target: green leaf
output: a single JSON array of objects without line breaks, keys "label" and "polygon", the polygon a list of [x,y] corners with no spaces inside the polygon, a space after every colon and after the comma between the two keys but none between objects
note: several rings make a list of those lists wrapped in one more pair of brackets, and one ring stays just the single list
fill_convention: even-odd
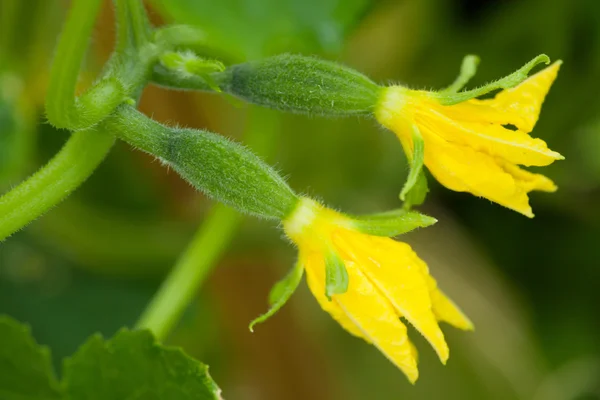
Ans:
[{"label": "green leaf", "polygon": [[281,280],[274,285],[269,294],[269,301],[270,309],[265,313],[261,315],[252,321],[249,326],[249,329],[252,333],[255,325],[264,322],[275,314],[280,309],[285,305],[298,286],[302,277],[305,268],[298,262],[291,271]]},{"label": "green leaf", "polygon": [[165,347],[157,343],[150,331],[130,331],[124,328],[111,339],[105,340],[99,335],[94,335],[69,359],[64,362],[63,377],[61,384],[55,378],[48,349],[35,343],[27,327],[6,316],[0,316],[0,399],[5,400],[153,400],[221,400],[219,388],[209,375],[207,366],[186,355],[181,349]]},{"label": "green leaf", "polygon": [[399,196],[402,201],[405,201],[408,194],[413,188],[416,185],[422,170],[424,161],[424,141],[417,126],[413,124],[413,133],[412,137],[413,141],[413,151],[410,162],[410,172]]},{"label": "green leaf", "polygon": [[64,367],[64,386],[66,390],[67,398],[81,400],[134,400],[141,399],[216,400],[220,399],[220,390],[208,373],[208,367],[188,356],[181,349],[164,347],[157,343],[149,331],[131,331],[123,329],[110,340],[104,340],[98,335],[91,337],[72,358],[66,360]]},{"label": "green leaf", "polygon": [[224,48],[235,54],[242,59],[252,59],[287,51],[312,53],[317,52],[339,52],[346,34],[364,12],[369,0],[255,0],[250,2],[239,0],[154,0],[155,5],[167,17],[178,23],[194,25],[206,31],[209,42]]},{"label": "green leaf", "polygon": [[436,219],[417,212],[413,212],[403,209],[397,209],[385,212],[360,216],[353,216],[354,227],[361,232],[366,234],[378,236],[391,237],[406,233],[420,227],[426,227],[434,224],[438,221]]},{"label": "green leaf", "polygon": [[0,316],[0,398],[4,400],[46,400],[61,399],[60,387],[53,373],[50,354],[48,349],[37,344],[31,335],[29,328],[6,316]]},{"label": "green leaf", "polygon": [[348,290],[349,280],[348,274],[343,261],[335,252],[331,252],[326,259],[325,265],[326,269],[326,296],[330,301],[332,295],[343,294]]}]

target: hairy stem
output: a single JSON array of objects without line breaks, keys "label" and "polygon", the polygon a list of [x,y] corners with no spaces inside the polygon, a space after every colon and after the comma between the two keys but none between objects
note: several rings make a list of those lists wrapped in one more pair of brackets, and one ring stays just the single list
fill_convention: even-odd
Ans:
[{"label": "hairy stem", "polygon": [[59,40],[50,74],[49,84],[46,105],[46,112],[49,122],[58,127],[67,128],[76,123],[78,109],[75,94],[77,81],[80,69],[101,3],[101,0],[73,0],[69,14]]},{"label": "hairy stem", "polygon": [[114,0],[116,27],[116,45],[115,47],[118,52],[124,52],[127,48],[131,48],[134,46],[129,15],[128,3],[124,0]]},{"label": "hairy stem", "polygon": [[128,2],[130,11],[133,35],[135,40],[136,46],[140,47],[149,42],[152,35],[152,30],[145,11],[143,4],[141,0],[124,0]]},{"label": "hairy stem", "polygon": [[[51,71],[51,80],[46,103],[48,118],[53,125],[66,127],[75,132],[60,152],[45,166],[35,174],[5,195],[0,198],[0,242],[63,200],[91,174],[104,158],[114,143],[115,137],[108,132],[106,123],[110,120],[110,115],[119,104],[132,96],[137,97],[149,79],[152,67],[158,55],[150,45],[134,49],[137,53],[113,54],[115,69],[108,68],[103,78],[85,94],[79,98],[74,97],[75,85],[88,40],[101,0],[74,0],[73,5],[58,45]],[[128,3],[135,12],[140,12],[141,4],[136,0]],[[122,8],[117,10],[118,18],[125,18]],[[79,125],[89,126],[85,129],[78,129]]]},{"label": "hairy stem", "polygon": [[0,198],[0,242],[26,225],[66,198],[71,192],[87,179],[105,157],[115,141],[114,136],[96,129],[92,129],[74,133],[62,149],[52,160],[36,173],[6,194]]},{"label": "hairy stem", "polygon": [[[215,266],[233,237],[242,217],[238,212],[219,203],[213,208],[212,212],[203,223],[186,250],[180,258],[153,298],[140,318],[136,327],[140,329],[150,329],[160,340],[164,340],[173,329],[183,314],[185,310],[194,299],[198,290]],[[273,138],[278,131],[279,123],[278,116],[271,111],[254,107],[249,111],[246,133],[246,143],[260,154],[270,153],[274,142]]]}]

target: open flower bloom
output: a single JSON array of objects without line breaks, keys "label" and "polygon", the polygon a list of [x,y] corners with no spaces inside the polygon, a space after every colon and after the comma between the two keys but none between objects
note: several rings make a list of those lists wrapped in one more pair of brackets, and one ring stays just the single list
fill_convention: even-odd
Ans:
[{"label": "open flower bloom", "polygon": [[[285,233],[297,244],[299,251],[299,264],[306,272],[309,287],[323,309],[329,313],[347,331],[374,345],[414,383],[418,377],[417,354],[407,335],[407,328],[401,319],[408,321],[430,342],[443,364],[448,359],[449,350],[438,322],[444,321],[458,328],[468,330],[474,328],[469,320],[437,287],[436,281],[430,276],[427,265],[415,254],[409,245],[386,237],[374,236],[360,232],[356,221],[349,217],[326,208],[308,198],[303,198],[293,213],[284,223]],[[346,280],[346,286],[336,294],[335,288],[328,294],[331,279],[336,280],[336,276]]]},{"label": "open flower bloom", "polygon": [[[450,189],[483,197],[528,216],[533,217],[527,193],[535,190],[553,192],[558,188],[545,176],[522,169],[518,166],[545,166],[564,158],[558,153],[550,150],[544,141],[533,138],[529,135],[538,119],[543,101],[559,70],[560,62],[555,63],[513,87],[496,85],[486,91],[477,89],[470,92],[458,92],[458,88],[439,92],[432,92],[413,90],[398,86],[392,86],[384,89],[375,113],[379,122],[397,134],[408,157],[413,157],[415,131],[422,138],[424,149],[424,164],[439,182]],[[497,88],[509,87],[490,99],[469,98],[468,94],[473,92],[475,97]],[[526,66],[525,78],[529,69],[542,60],[547,60],[546,56],[541,56]],[[448,101],[452,97],[459,100]]]}]

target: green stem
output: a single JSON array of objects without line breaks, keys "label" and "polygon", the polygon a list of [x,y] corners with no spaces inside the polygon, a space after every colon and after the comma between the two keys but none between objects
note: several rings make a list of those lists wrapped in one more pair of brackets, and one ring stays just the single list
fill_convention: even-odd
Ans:
[{"label": "green stem", "polygon": [[105,123],[86,129],[78,129],[78,125],[92,126],[103,120],[122,102],[130,96],[138,96],[150,76],[151,69],[158,55],[148,46],[138,49],[138,54],[115,55],[112,60],[119,60],[113,64],[121,67],[113,71],[109,68],[99,82],[80,98],[74,98],[75,86],[88,39],[91,33],[101,0],[74,0],[57,48],[51,71],[51,78],[46,107],[47,115],[50,122],[58,126],[62,123],[75,132],[60,152],[42,169],[5,195],[0,198],[0,241],[4,239],[47,211],[65,198],[86,179],[87,179],[104,158],[116,139],[107,131]]},{"label": "green stem", "polygon": [[131,18],[131,25],[134,38],[137,48],[141,47],[151,40],[152,32],[151,26],[149,22],[143,5],[141,0],[123,0],[127,2]]},{"label": "green stem", "polygon": [[113,136],[97,129],[92,129],[74,133],[62,149],[52,160],[36,173],[6,194],[0,198],[0,242],[26,225],[66,198],[71,192],[87,179],[108,153],[115,140]]},{"label": "green stem", "polygon": [[[226,247],[232,239],[242,217],[238,212],[221,204],[217,204],[210,215],[203,223],[193,239],[143,313],[136,326],[139,329],[150,329],[159,340],[164,340],[179,321],[185,310],[195,297],[198,289],[215,266]],[[260,154],[271,153],[273,148],[274,136],[279,130],[279,122],[278,117],[273,111],[252,107],[249,112],[247,124],[246,141],[251,148]]]},{"label": "green stem", "polygon": [[76,86],[80,69],[101,3],[101,0],[73,0],[71,8],[57,46],[53,64],[51,70],[46,105],[46,114],[49,122],[58,127],[70,128],[76,122],[78,111],[75,95]]},{"label": "green stem", "polygon": [[140,48],[151,41],[153,35],[151,25],[148,19],[143,5],[141,0],[114,0],[117,25],[117,51],[122,52],[128,48]]},{"label": "green stem", "polygon": [[117,52],[123,52],[129,47],[133,47],[132,35],[130,33],[130,24],[128,4],[123,0],[114,0],[115,11],[116,29],[117,29],[116,40],[116,45],[115,47]]}]

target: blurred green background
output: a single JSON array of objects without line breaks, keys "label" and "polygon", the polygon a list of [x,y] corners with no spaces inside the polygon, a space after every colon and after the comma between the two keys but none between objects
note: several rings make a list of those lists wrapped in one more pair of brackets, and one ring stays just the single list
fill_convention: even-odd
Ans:
[{"label": "blurred green background", "polygon": [[[398,82],[417,88],[442,88],[454,79],[464,54],[478,54],[483,59],[472,86],[509,74],[540,52],[565,61],[533,133],[567,158],[542,170],[561,187],[556,194],[532,194],[531,201],[536,217],[532,220],[484,200],[433,185],[424,210],[439,219],[438,225],[402,237],[414,246],[447,293],[466,311],[477,327],[473,334],[444,327],[452,354],[445,368],[417,332],[410,332],[419,349],[421,377],[414,387],[374,348],[347,334],[323,312],[303,284],[291,301],[276,317],[249,334],[246,324],[265,310],[269,287],[291,267],[296,253],[273,224],[246,218],[231,245],[168,341],[209,364],[227,399],[558,399],[600,399],[600,86],[600,1],[588,0],[152,0],[147,5],[153,23],[191,23],[205,30],[213,45],[228,54],[227,63],[255,59],[282,52],[317,55],[348,64],[381,83]],[[132,325],[211,207],[210,202],[153,159],[119,143],[99,170],[73,196],[27,228],[0,244],[0,311],[30,324],[38,341],[51,347],[56,360],[71,354],[93,331],[111,335],[120,327]],[[257,121],[271,134],[254,148],[285,175],[294,189],[313,195],[347,212],[370,212],[399,207],[398,193],[408,170],[398,139],[369,119],[309,118],[259,110],[219,95],[169,91],[149,86],[142,97],[141,109],[159,121],[206,129],[243,141],[244,127]],[[0,0],[0,192],[5,192],[49,159],[65,141],[69,133],[55,130],[45,123],[42,107],[51,53],[69,1]],[[83,87],[92,80],[110,53],[115,31],[111,4],[106,1],[81,79]]]}]

